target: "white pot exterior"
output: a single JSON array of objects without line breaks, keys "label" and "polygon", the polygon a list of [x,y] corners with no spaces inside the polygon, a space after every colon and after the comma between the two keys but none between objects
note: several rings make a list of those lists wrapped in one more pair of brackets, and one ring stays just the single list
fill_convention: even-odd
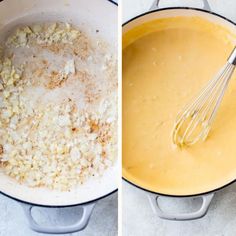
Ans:
[{"label": "white pot exterior", "polygon": [[[62,21],[71,23],[83,29],[92,36],[97,37],[95,34],[96,29],[99,29],[101,37],[110,43],[111,50],[116,53],[117,51],[117,6],[111,2],[106,0],[21,0],[5,0],[0,3],[0,38],[3,39],[12,28],[18,25],[43,21]],[[16,199],[34,204],[48,206],[64,206],[80,204],[98,199],[116,190],[118,185],[118,161],[116,161],[115,165],[105,172],[104,176],[99,179],[91,179],[84,184],[69,192],[64,192],[54,191],[44,188],[31,188],[24,185],[21,185],[1,172],[0,173],[0,192],[1,192]]]},{"label": "white pot exterior", "polygon": [[[223,26],[227,28],[235,34],[236,34],[236,24],[213,13],[211,14],[208,12],[203,10],[184,8],[170,8],[168,9],[161,9],[158,11],[153,11],[149,13],[146,13],[131,20],[124,24],[123,29],[123,34],[136,27],[144,23],[157,19],[181,16],[190,16],[192,17],[197,16],[202,17],[212,22]],[[213,197],[216,190],[213,189],[211,193],[199,193],[199,197],[202,198],[202,203],[199,209],[195,211],[187,213],[166,212],[162,209],[160,207],[157,199],[162,196],[155,193],[151,192],[147,189],[147,195],[151,204],[151,206],[155,214],[156,214],[161,218],[169,220],[181,221],[197,219],[202,217],[206,214],[211,203]],[[219,186],[219,189],[229,184],[228,182],[223,186]],[[180,196],[173,196],[176,197],[182,197]],[[235,43],[236,46],[236,40]]]}]

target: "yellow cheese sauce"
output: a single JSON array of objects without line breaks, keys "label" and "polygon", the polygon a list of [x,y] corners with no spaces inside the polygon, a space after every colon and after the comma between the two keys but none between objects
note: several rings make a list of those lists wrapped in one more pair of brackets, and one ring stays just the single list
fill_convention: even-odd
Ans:
[{"label": "yellow cheese sauce", "polygon": [[236,179],[236,78],[234,73],[208,138],[203,142],[181,149],[174,146],[171,139],[175,118],[180,109],[195,96],[199,91],[219,70],[225,63],[235,44],[236,36],[226,28],[199,17],[177,17],[157,20],[139,26],[129,31],[123,35],[123,107],[122,113],[123,123],[123,176],[129,181],[146,189],[164,194],[183,195],[197,194],[218,188]]}]

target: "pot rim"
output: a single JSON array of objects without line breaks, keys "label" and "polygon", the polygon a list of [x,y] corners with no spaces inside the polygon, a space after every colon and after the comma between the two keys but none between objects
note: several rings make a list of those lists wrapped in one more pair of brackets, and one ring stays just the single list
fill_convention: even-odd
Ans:
[{"label": "pot rim", "polygon": [[[134,20],[146,15],[157,12],[168,10],[191,10],[203,12],[216,16],[222,19],[227,21],[232,24],[236,26],[236,22],[233,21],[222,15],[212,11],[199,8],[189,7],[164,7],[166,8],[161,8],[149,11],[138,15],[130,19],[124,23],[122,24],[122,28],[123,27]],[[109,0],[107,1],[112,1],[110,0]]]},{"label": "pot rim", "polygon": [[[128,24],[129,23],[139,18],[152,13],[168,10],[191,10],[198,11],[210,14],[220,18],[236,26],[236,22],[235,22],[231,20],[226,17],[222,16],[222,15],[209,10],[205,10],[200,8],[188,7],[165,7],[167,8],[162,8],[149,11],[138,15],[130,19],[124,23],[122,24],[122,28]],[[167,194],[153,191],[146,188],[140,186],[136,184],[122,176],[122,179],[133,186],[138,188],[146,192],[150,193],[155,194],[166,197],[182,198],[191,197],[198,197],[204,195],[210,194],[220,190],[236,182],[236,177],[234,180],[227,183],[215,189],[200,193],[195,194],[191,194],[181,195],[183,194],[177,195]]]},{"label": "pot rim", "polygon": [[[100,200],[109,196],[118,191],[118,186],[117,188],[108,193],[101,196],[95,199],[89,201],[83,202],[77,204],[61,205],[49,205],[39,204],[33,203],[29,201],[25,201],[21,199],[15,197],[7,194],[7,193],[0,191],[0,195],[1,194],[7,197],[20,203],[27,204],[38,207],[56,208],[61,208],[72,207],[76,206],[85,205],[91,203],[96,202]],[[111,3],[114,7],[118,7],[118,4],[112,0],[105,0]],[[1,3],[1,0],[0,1]]]},{"label": "pot rim", "polygon": [[94,199],[93,200],[80,203],[76,204],[64,205],[47,205],[32,203],[31,202],[22,200],[14,197],[3,192],[0,192],[0,194],[1,194],[7,197],[20,203],[31,205],[36,207],[53,208],[65,208],[69,207],[80,206],[95,202],[96,202],[111,195],[116,192],[118,192],[118,188],[116,188],[116,189],[98,198]]}]

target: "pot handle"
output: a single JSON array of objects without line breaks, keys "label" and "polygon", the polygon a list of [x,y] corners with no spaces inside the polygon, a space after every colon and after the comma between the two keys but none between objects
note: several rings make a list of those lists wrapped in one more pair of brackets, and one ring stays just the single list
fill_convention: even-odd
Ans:
[{"label": "pot handle", "polygon": [[158,200],[159,196],[155,194],[148,194],[149,201],[154,212],[156,214],[161,218],[163,219],[181,221],[198,219],[206,215],[207,212],[211,202],[214,195],[214,193],[210,193],[210,194],[198,196],[201,198],[202,198],[202,204],[200,208],[194,212],[184,213],[168,213],[163,211],[159,205]]},{"label": "pot handle", "polygon": [[[151,10],[155,10],[161,8],[159,6],[160,0],[155,0],[152,5],[150,9]],[[211,10],[208,0],[202,0],[203,2],[203,9],[207,11],[211,11]]]},{"label": "pot handle", "polygon": [[71,225],[63,226],[43,226],[38,224],[35,220],[32,215],[32,209],[34,205],[23,203],[21,203],[27,219],[28,221],[29,226],[32,230],[40,233],[55,234],[64,234],[76,232],[83,230],[87,225],[95,205],[95,203],[90,203],[82,205],[81,206],[83,210],[83,213],[80,219],[76,222]]}]

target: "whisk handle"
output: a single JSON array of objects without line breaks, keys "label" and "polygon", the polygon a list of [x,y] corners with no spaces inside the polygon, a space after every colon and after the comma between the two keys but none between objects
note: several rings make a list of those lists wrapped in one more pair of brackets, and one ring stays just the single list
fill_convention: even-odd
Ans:
[{"label": "whisk handle", "polygon": [[236,47],[235,47],[228,59],[228,62],[233,65],[236,65]]},{"label": "whisk handle", "polygon": [[206,215],[207,212],[211,202],[214,195],[214,193],[206,194],[208,195],[202,195],[198,197],[201,198],[202,198],[202,203],[201,207],[197,210],[193,212],[185,213],[172,213],[166,212],[162,209],[161,208],[158,202],[158,198],[161,197],[155,194],[153,194],[149,193],[151,194],[148,194],[149,201],[154,212],[156,214],[162,219],[180,221],[191,220],[198,219]]}]

